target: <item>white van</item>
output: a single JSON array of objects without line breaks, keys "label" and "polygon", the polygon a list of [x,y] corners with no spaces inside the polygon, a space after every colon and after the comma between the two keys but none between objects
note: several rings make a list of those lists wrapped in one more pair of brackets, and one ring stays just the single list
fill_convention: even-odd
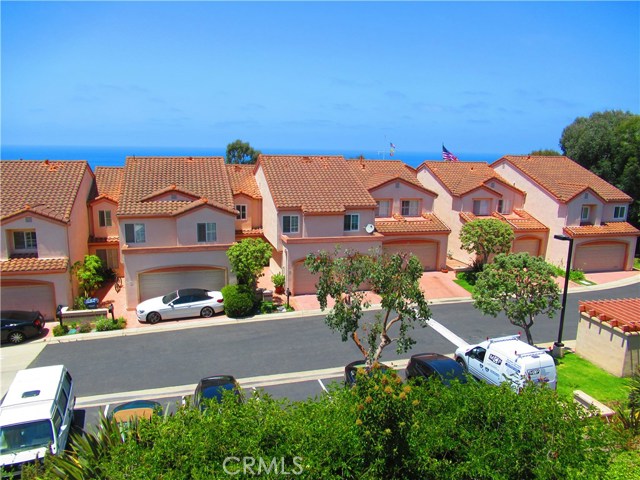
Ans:
[{"label": "white van", "polygon": [[520,335],[508,336],[490,339],[476,345],[467,345],[458,348],[455,353],[455,359],[460,364],[473,376],[478,379],[490,384],[498,385],[504,382],[510,382],[514,390],[519,391],[528,380],[538,384],[545,384],[555,391],[557,378],[554,359],[547,352],[520,340]]},{"label": "white van", "polygon": [[0,464],[4,473],[19,474],[22,464],[44,457],[45,453],[58,454],[66,448],[72,421],[75,402],[75,393],[72,377],[63,365],[22,370],[17,373],[0,406]]}]

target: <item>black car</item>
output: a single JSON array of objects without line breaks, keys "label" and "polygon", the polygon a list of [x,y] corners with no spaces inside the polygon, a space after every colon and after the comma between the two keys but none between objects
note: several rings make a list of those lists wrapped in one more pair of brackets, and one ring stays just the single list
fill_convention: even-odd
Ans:
[{"label": "black car", "polygon": [[45,321],[43,315],[38,311],[1,310],[1,338],[2,342],[8,342],[14,344],[19,344],[28,338],[40,335],[44,327]]},{"label": "black car", "polygon": [[221,403],[224,391],[230,391],[235,394],[239,402],[242,402],[242,391],[238,383],[234,377],[229,375],[220,375],[208,377],[201,379],[196,388],[193,400],[194,406],[203,411],[206,407],[206,400],[214,400]]},{"label": "black car", "polygon": [[446,385],[450,385],[451,381],[455,379],[462,383],[467,383],[467,377],[463,368],[454,360],[444,355],[436,353],[422,353],[413,355],[407,365],[406,370],[406,379],[421,378],[426,379],[433,378],[437,378]]},{"label": "black car", "polygon": [[[345,386],[349,387],[355,385],[356,381],[357,370],[360,368],[367,370],[366,362],[363,360],[357,360],[350,363],[345,367]],[[390,370],[394,370],[389,366],[382,363],[378,363],[380,370],[383,372]]]}]

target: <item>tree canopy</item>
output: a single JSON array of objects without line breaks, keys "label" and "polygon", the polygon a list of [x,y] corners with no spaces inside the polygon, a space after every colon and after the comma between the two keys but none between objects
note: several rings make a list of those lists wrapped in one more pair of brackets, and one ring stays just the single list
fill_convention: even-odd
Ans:
[{"label": "tree canopy", "polygon": [[85,255],[84,260],[75,262],[71,267],[71,271],[77,278],[80,291],[80,296],[84,298],[91,297],[100,286],[104,280],[103,274],[102,273],[104,269],[101,259],[95,255]]},{"label": "tree canopy", "polygon": [[[367,364],[371,365],[381,357],[383,349],[396,341],[398,354],[409,350],[415,342],[408,334],[408,330],[416,323],[424,323],[431,315],[424,293],[420,288],[419,283],[423,270],[420,262],[414,255],[400,254],[386,255],[374,250],[367,254],[346,250],[341,253],[337,248],[333,255],[323,251],[308,255],[304,265],[313,273],[318,275],[317,297],[323,311],[328,307],[328,298],[332,298],[335,303],[324,320],[332,330],[340,332],[343,342],[351,338],[363,355]],[[363,322],[364,310],[370,306],[365,287],[381,297],[382,314],[377,315],[375,322]],[[390,335],[390,327],[398,323],[398,336],[393,339]],[[363,343],[358,334],[359,327],[365,333],[367,345]]]},{"label": "tree canopy", "polygon": [[533,344],[531,330],[536,316],[543,313],[552,316],[560,307],[560,290],[554,280],[555,276],[552,265],[547,264],[542,257],[533,257],[526,252],[515,254],[500,254],[495,257],[493,262],[485,267],[478,275],[473,294],[474,306],[484,313],[494,316],[503,311],[512,324],[524,329],[529,344]]},{"label": "tree canopy", "polygon": [[233,273],[235,273],[238,284],[246,286],[252,289],[256,287],[258,278],[263,275],[262,270],[267,265],[272,254],[272,247],[261,239],[248,238],[234,244],[227,250],[227,254],[231,267]]},{"label": "tree canopy", "polygon": [[488,219],[480,219],[474,220],[463,225],[460,234],[461,247],[469,253],[475,253],[477,257],[474,261],[474,265],[479,271],[492,254],[506,253],[510,250],[512,242],[514,238],[514,234],[510,226],[498,219],[490,218]]},{"label": "tree canopy", "polygon": [[640,227],[640,116],[618,110],[612,110],[601,112],[595,112],[588,117],[579,117],[571,124],[564,129],[560,141],[560,145],[565,155],[596,174],[605,180],[623,191],[634,199],[631,205],[628,217],[629,221],[635,225]]},{"label": "tree canopy", "polygon": [[530,153],[530,155],[535,156],[559,156],[562,154],[556,150],[552,149],[538,149],[540,150],[535,150]]},{"label": "tree canopy", "polygon": [[244,142],[239,139],[228,144],[226,150],[226,163],[233,164],[255,164],[261,152],[252,148],[248,142]]}]

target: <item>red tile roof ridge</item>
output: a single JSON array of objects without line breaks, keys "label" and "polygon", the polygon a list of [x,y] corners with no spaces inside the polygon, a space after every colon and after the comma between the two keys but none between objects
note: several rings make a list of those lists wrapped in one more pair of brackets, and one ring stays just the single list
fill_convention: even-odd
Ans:
[{"label": "red tile roof ridge", "polygon": [[236,215],[237,211],[233,208],[224,205],[204,197],[193,201],[176,210],[172,214],[172,216],[177,216],[185,213],[193,209],[203,206],[208,205],[217,209]]},{"label": "red tile roof ridge", "polygon": [[640,311],[640,298],[623,298],[621,299],[595,300],[583,301],[579,302],[579,311],[582,313],[587,313],[590,317],[594,317],[615,327],[617,327],[626,332],[636,332],[640,331],[640,317],[638,317],[638,311]]},{"label": "red tile roof ridge", "polygon": [[425,161],[418,168],[424,167],[431,171],[432,173],[453,196],[459,197],[468,193],[478,188],[485,188],[495,191],[488,182],[493,180],[500,182],[507,187],[522,193],[525,193],[521,190],[515,187],[491,168],[487,162],[462,162],[440,161]]},{"label": "red tile roof ridge", "polygon": [[67,257],[53,258],[42,258],[26,257],[24,258],[14,258],[7,260],[0,261],[0,273],[27,272],[62,271],[67,270],[69,261]]},{"label": "red tile roof ridge", "polygon": [[605,235],[625,235],[640,236],[640,230],[639,230],[628,222],[608,222],[598,225],[565,226],[563,231],[572,237],[578,236]]}]

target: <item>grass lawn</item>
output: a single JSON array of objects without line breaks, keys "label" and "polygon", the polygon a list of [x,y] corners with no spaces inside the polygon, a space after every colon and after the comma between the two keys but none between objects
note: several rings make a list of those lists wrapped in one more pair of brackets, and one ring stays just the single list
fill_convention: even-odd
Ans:
[{"label": "grass lawn", "polygon": [[634,268],[640,270],[640,258],[634,258]]},{"label": "grass lawn", "polygon": [[563,397],[573,398],[573,390],[581,390],[599,401],[609,405],[613,402],[624,402],[628,401],[630,378],[619,378],[613,375],[572,353],[567,353],[563,358],[558,360],[557,369],[558,378],[557,383],[557,394]]},{"label": "grass lawn", "polygon": [[456,283],[469,292],[473,294],[474,290],[474,286],[468,282],[466,278],[466,273],[468,272],[460,272],[456,274],[456,280],[454,280],[454,283]]}]

